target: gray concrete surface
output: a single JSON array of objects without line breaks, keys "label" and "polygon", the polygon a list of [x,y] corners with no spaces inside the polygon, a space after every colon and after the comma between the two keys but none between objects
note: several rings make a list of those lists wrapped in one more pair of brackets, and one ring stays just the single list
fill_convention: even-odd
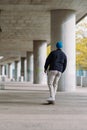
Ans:
[{"label": "gray concrete surface", "polygon": [[51,10],[62,9],[68,9],[75,10],[76,12],[76,21],[78,22],[83,16],[87,14],[87,0],[82,0],[84,1],[78,0],[66,0],[68,1],[62,0],[0,0],[0,30],[1,28],[0,37],[0,56],[4,56],[4,58],[5,59],[1,60],[1,64],[6,63],[6,60],[8,64],[9,63],[12,61],[17,60],[17,56],[26,56],[26,52],[29,51],[33,51],[33,40],[37,39],[40,40],[47,40],[49,44],[51,42],[50,37],[50,16],[50,12]]},{"label": "gray concrete surface", "polygon": [[80,88],[75,92],[72,93],[58,92],[56,98],[56,104],[54,105],[48,105],[46,104],[46,100],[48,97],[49,93],[46,87],[44,87],[44,86],[40,88],[40,86],[35,87],[31,86],[33,87],[22,87],[22,90],[21,87],[13,87],[11,90],[11,87],[4,88],[7,90],[0,90],[0,130],[87,130],[87,91],[86,87],[85,89]]}]

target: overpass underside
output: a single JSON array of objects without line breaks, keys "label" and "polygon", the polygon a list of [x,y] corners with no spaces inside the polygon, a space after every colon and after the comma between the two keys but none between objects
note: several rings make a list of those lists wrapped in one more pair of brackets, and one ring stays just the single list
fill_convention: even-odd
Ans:
[{"label": "overpass underside", "polygon": [[[3,57],[0,61],[0,78],[2,82],[0,80],[0,130],[87,130],[87,88],[82,88],[77,90],[76,86],[75,61],[75,28],[76,22],[78,22],[83,16],[87,14],[87,0],[27,0],[0,0],[0,58]],[[49,96],[49,93],[47,85],[46,86],[47,78],[44,72],[44,64],[47,54],[46,55],[47,45],[50,44],[53,51],[55,48],[55,43],[60,40],[63,42],[63,50],[67,55],[68,59],[67,70],[63,75],[60,81],[60,91],[67,91],[65,92],[57,92],[55,105],[48,105],[46,100]]]},{"label": "overpass underside", "polygon": [[65,72],[62,76],[60,82],[60,88],[59,86],[60,91],[74,91],[76,88],[76,74],[75,65],[76,67],[75,60],[75,28],[76,22],[78,22],[81,18],[87,14],[87,1],[85,0],[83,2],[80,0],[67,0],[65,3],[65,0],[20,0],[15,0],[17,1],[11,0],[0,0],[0,56],[3,57],[0,61],[0,74],[3,80],[7,79],[11,81],[27,81],[31,82],[35,84],[46,84],[47,80],[47,76],[44,73],[44,65],[47,54],[46,55],[47,45],[49,44],[51,45],[51,49],[54,50],[55,48],[55,44],[58,40],[63,42],[63,50],[66,54],[68,59],[67,68]]}]

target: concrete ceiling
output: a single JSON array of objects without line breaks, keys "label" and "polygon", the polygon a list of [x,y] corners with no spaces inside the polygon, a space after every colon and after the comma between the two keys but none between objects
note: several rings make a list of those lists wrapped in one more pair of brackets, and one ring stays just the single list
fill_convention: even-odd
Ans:
[{"label": "concrete ceiling", "polygon": [[47,40],[49,44],[50,40],[50,10],[55,9],[72,9],[76,11],[76,21],[78,21],[84,16],[87,14],[87,0],[0,0],[0,26],[2,30],[2,32],[0,32],[0,55],[6,56],[13,57],[21,55],[24,56],[27,50],[28,51],[33,51],[33,40]]}]

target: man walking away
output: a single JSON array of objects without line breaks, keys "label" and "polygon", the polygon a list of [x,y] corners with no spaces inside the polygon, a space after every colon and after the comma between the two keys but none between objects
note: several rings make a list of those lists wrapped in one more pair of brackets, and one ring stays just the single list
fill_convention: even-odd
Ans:
[{"label": "man walking away", "polygon": [[[67,58],[65,54],[61,49],[63,45],[61,41],[60,41],[56,43],[56,47],[57,49],[51,52],[48,56],[45,63],[44,67],[44,71],[45,73],[47,72],[48,74],[48,84],[50,95],[50,96],[47,101],[48,101],[49,104],[54,104],[55,102],[55,98],[58,86],[58,82],[60,78],[62,73],[65,71],[67,63]],[[48,72],[46,71],[48,70]]]}]

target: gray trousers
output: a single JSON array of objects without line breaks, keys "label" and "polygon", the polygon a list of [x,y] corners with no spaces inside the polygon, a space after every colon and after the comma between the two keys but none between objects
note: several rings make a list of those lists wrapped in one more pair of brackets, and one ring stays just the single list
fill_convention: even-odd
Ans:
[{"label": "gray trousers", "polygon": [[52,96],[53,100],[55,100],[55,98],[58,86],[58,82],[61,76],[61,72],[54,70],[50,70],[52,71],[48,71],[48,84],[50,95],[51,98]]}]

